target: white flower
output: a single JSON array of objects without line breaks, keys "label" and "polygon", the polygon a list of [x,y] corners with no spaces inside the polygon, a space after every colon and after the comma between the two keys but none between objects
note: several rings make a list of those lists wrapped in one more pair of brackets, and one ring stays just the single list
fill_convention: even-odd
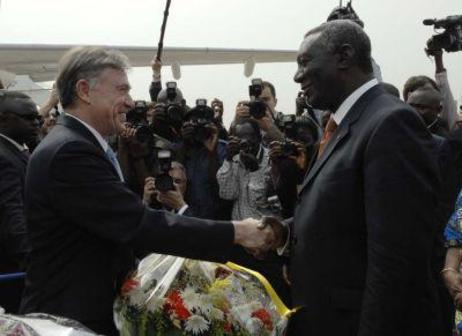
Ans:
[{"label": "white flower", "polygon": [[140,289],[139,287],[134,289],[129,293],[129,300],[131,305],[135,306],[140,308],[145,306],[146,298],[145,292]]},{"label": "white flower", "polygon": [[153,313],[154,313],[160,309],[161,309],[164,303],[164,299],[156,297],[157,296],[153,296],[146,302],[146,306],[147,310]]},{"label": "white flower", "polygon": [[201,304],[201,297],[194,289],[194,288],[187,286],[181,293],[185,306],[190,310],[194,309],[195,308],[200,308]]},{"label": "white flower", "polygon": [[194,335],[198,335],[208,330],[209,328],[209,322],[199,315],[192,315],[186,320],[185,327],[185,331],[194,333],[192,334]]},{"label": "white flower", "polygon": [[262,321],[257,318],[251,318],[247,320],[245,324],[247,331],[252,335],[259,335],[261,332],[263,328],[263,325]]},{"label": "white flower", "polygon": [[213,320],[217,320],[222,321],[224,318],[224,313],[219,309],[212,307],[211,311],[210,312],[210,318]]},{"label": "white flower", "polygon": [[207,317],[211,314],[212,309],[214,309],[211,299],[212,298],[208,295],[200,295],[200,304],[198,307],[201,313]]}]

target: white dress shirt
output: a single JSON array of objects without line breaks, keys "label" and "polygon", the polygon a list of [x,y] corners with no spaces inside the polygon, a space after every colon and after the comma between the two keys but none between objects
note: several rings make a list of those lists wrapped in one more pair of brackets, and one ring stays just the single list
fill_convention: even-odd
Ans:
[{"label": "white dress shirt", "polygon": [[87,123],[75,116],[71,114],[66,113],[65,115],[73,118],[78,121],[82,124],[94,135],[98,142],[101,146],[105,153],[106,152],[107,152],[108,147],[108,143],[107,142],[98,131]]},{"label": "white dress shirt", "polygon": [[378,80],[375,78],[364,84],[358,88],[345,99],[336,111],[331,115],[336,124],[339,125],[353,106],[359,99],[365,93],[370,89],[379,84]]}]

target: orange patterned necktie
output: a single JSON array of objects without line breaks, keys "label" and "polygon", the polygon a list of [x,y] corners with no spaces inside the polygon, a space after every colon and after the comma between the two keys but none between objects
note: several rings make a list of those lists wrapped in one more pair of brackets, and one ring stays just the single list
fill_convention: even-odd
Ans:
[{"label": "orange patterned necktie", "polygon": [[332,135],[334,133],[338,126],[331,115],[327,123],[324,131],[323,136],[319,144],[319,149],[317,158],[319,159]]}]

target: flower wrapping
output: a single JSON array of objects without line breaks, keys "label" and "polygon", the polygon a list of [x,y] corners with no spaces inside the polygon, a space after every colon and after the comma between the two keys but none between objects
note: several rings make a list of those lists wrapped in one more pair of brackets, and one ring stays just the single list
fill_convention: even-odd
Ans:
[{"label": "flower wrapping", "polygon": [[141,261],[135,274],[125,281],[114,306],[114,319],[121,336],[168,335],[193,335],[228,336],[232,335],[247,336],[273,336],[284,335],[287,323],[287,318],[291,311],[285,307],[266,281],[261,275],[233,264],[221,264],[164,255],[152,254]]}]

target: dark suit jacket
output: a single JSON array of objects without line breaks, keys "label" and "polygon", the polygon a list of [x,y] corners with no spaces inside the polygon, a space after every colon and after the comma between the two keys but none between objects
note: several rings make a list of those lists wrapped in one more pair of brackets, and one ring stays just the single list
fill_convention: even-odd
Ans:
[{"label": "dark suit jacket", "polygon": [[358,335],[362,336],[399,335],[407,336],[439,335],[440,322],[435,283],[431,273],[431,264],[436,226],[437,194],[440,182],[435,143],[419,117],[411,108],[383,91],[378,85],[364,94],[351,109],[333,135],[320,159],[313,165],[304,181],[293,221],[290,263],[293,305],[304,307],[293,318],[289,335],[300,336]]},{"label": "dark suit jacket", "polygon": [[233,226],[228,222],[217,222],[177,216],[166,212],[148,209],[142,205],[141,200],[120,181],[115,169],[92,134],[78,121],[69,117],[63,117],[37,148],[31,157],[26,178],[26,213],[32,251],[26,279],[26,288],[22,304],[22,313],[41,312],[65,316],[92,325],[91,321],[112,321],[112,305],[122,279],[133,266],[133,249],[146,250],[165,254],[180,255],[192,258],[215,260],[217,255],[232,244],[234,236]]},{"label": "dark suit jacket", "polygon": [[24,209],[24,188],[27,160],[27,156],[19,151],[14,145],[4,138],[0,137],[0,238],[0,273],[6,273],[17,272],[24,269],[24,265],[27,249]]}]

